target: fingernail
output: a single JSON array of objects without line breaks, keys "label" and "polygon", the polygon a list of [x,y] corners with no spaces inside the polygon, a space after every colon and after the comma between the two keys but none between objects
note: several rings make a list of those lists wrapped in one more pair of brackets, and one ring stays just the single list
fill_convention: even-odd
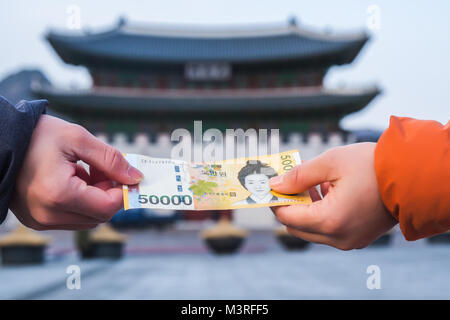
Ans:
[{"label": "fingernail", "polygon": [[143,179],[143,174],[137,169],[132,166],[129,166],[128,168],[128,172],[127,172],[129,177],[134,180],[134,181],[139,182]]},{"label": "fingernail", "polygon": [[270,185],[273,186],[277,186],[281,184],[282,184],[284,175],[279,175],[281,176],[276,176],[271,178],[270,181]]}]

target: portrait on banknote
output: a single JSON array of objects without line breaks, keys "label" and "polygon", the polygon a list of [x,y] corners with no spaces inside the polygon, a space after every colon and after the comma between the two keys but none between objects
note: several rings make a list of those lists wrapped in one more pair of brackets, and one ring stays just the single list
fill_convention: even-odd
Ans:
[{"label": "portrait on banknote", "polygon": [[233,204],[235,205],[239,205],[261,203],[267,203],[276,202],[278,199],[271,191],[269,180],[273,177],[278,175],[275,169],[264,163],[259,160],[248,160],[245,165],[239,172],[237,177],[240,183],[250,194],[248,197]]}]

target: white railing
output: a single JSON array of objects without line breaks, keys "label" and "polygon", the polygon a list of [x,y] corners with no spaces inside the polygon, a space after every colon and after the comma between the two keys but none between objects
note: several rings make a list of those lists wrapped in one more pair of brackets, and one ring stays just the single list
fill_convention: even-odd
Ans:
[{"label": "white railing", "polygon": [[[107,141],[122,152],[127,153],[136,153],[148,155],[155,157],[170,157],[171,150],[174,145],[170,140],[169,134],[159,134],[153,143],[147,134],[142,133],[138,133],[133,136],[130,141],[126,134],[118,133],[109,138],[106,134],[98,133],[97,137],[106,142]],[[329,149],[334,147],[355,142],[354,136],[349,135],[346,140],[342,133],[337,132],[333,132],[329,134],[326,142],[323,141],[322,136],[318,133],[310,133],[305,137],[301,134],[291,134],[285,139],[279,141],[279,152],[294,149],[298,149],[303,159],[310,159]],[[270,145],[270,141],[267,143]]]}]

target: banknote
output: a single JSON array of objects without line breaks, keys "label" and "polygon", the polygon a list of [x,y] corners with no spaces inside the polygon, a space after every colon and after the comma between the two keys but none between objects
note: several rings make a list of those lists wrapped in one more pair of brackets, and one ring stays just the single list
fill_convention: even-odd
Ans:
[{"label": "banknote", "polygon": [[298,150],[293,150],[280,153],[249,158],[235,159],[211,162],[195,163],[181,160],[157,158],[136,154],[124,154],[129,163],[139,169],[144,175],[143,180],[137,185],[129,186],[123,185],[124,210],[140,208],[184,210],[219,210],[297,204],[307,204],[312,202],[308,192],[292,195],[286,195],[277,193],[270,188],[269,178],[283,174],[301,162]]}]

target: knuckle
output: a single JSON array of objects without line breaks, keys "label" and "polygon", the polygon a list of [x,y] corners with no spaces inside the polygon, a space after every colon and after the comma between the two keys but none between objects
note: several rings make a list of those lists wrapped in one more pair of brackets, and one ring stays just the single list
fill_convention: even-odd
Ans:
[{"label": "knuckle", "polygon": [[352,247],[347,245],[344,245],[339,248],[339,249],[343,251],[349,251],[353,249]]},{"label": "knuckle", "polygon": [[55,175],[44,171],[43,173],[39,173],[37,177],[32,180],[29,187],[27,196],[35,202],[35,207],[37,204],[37,208],[43,207],[50,208],[57,208],[65,205],[69,202],[71,197],[71,193],[66,190],[67,183],[65,175]]},{"label": "knuckle", "polygon": [[41,200],[44,205],[51,208],[60,207],[58,206],[64,205],[65,198],[58,188],[56,188],[54,182],[45,180],[38,184],[33,187],[32,193],[36,198]]},{"label": "knuckle", "polygon": [[283,207],[279,207],[275,212],[275,214],[278,220],[283,224],[287,225],[289,221],[288,217],[286,213],[286,209]]},{"label": "knuckle", "polygon": [[328,160],[334,162],[338,159],[341,152],[339,151],[342,150],[342,147],[340,146],[337,147],[334,147],[328,150],[324,153],[324,155],[327,159]]},{"label": "knuckle", "polygon": [[326,212],[323,207],[323,203],[319,201],[320,202],[314,202],[311,204],[309,206],[308,214],[312,217],[314,217],[314,219],[318,225],[321,225],[327,221],[328,221],[328,217],[323,213]]},{"label": "knuckle", "polygon": [[328,160],[335,160],[336,156],[336,151],[338,147],[334,147],[334,148],[329,149],[325,152],[324,152],[323,156]]},{"label": "knuckle", "polygon": [[325,234],[330,235],[334,235],[336,233],[337,229],[336,224],[335,225],[334,221],[325,221],[322,226],[322,229]]},{"label": "knuckle", "polygon": [[66,133],[69,137],[70,136],[71,141],[75,141],[76,145],[83,146],[85,142],[88,132],[86,129],[81,126],[77,124],[69,124]]},{"label": "knuckle", "polygon": [[[326,161],[327,165],[329,169],[328,172],[334,172],[336,171],[336,167],[339,157],[340,152],[339,151],[341,147],[336,147],[326,151],[323,155]],[[331,180],[331,178],[329,176],[327,180]]]},{"label": "knuckle", "polygon": [[121,157],[121,153],[116,149],[113,147],[109,145],[105,144],[104,149],[104,154],[103,152],[104,158],[104,162],[107,167],[112,169],[113,168],[117,165]]},{"label": "knuckle", "polygon": [[56,208],[61,207],[67,204],[68,199],[67,198],[63,193],[53,188],[44,193],[45,194],[44,198],[47,205],[52,208]]},{"label": "knuckle", "polygon": [[336,243],[335,247],[340,250],[345,251],[349,251],[355,248],[355,247],[350,244],[351,243],[343,242],[342,242],[337,244]]},{"label": "knuckle", "polygon": [[301,165],[298,165],[294,168],[293,173],[293,183],[294,185],[298,185],[300,184],[302,180],[303,170]]},{"label": "knuckle", "polygon": [[98,220],[102,222],[102,223],[107,222],[116,214],[119,209],[120,209],[118,204],[111,200],[103,204],[103,207],[101,211],[98,216]]},{"label": "knuckle", "polygon": [[48,211],[42,209],[40,210],[36,210],[36,211],[32,213],[32,217],[36,226],[42,230],[45,230],[46,227],[51,225],[52,224],[52,220],[51,215]]},{"label": "knuckle", "polygon": [[334,219],[330,217],[322,223],[322,231],[327,234],[332,236],[336,236],[343,233],[345,226],[345,224],[339,219]]},{"label": "knuckle", "polygon": [[50,222],[48,218],[44,216],[40,215],[38,215],[33,217],[35,221],[30,227],[35,230],[38,231],[45,231],[49,229]]},{"label": "knuckle", "polygon": [[44,216],[38,215],[39,216],[35,216],[34,218],[39,226],[40,230],[40,231],[44,230],[43,228],[49,224],[49,220]]}]

